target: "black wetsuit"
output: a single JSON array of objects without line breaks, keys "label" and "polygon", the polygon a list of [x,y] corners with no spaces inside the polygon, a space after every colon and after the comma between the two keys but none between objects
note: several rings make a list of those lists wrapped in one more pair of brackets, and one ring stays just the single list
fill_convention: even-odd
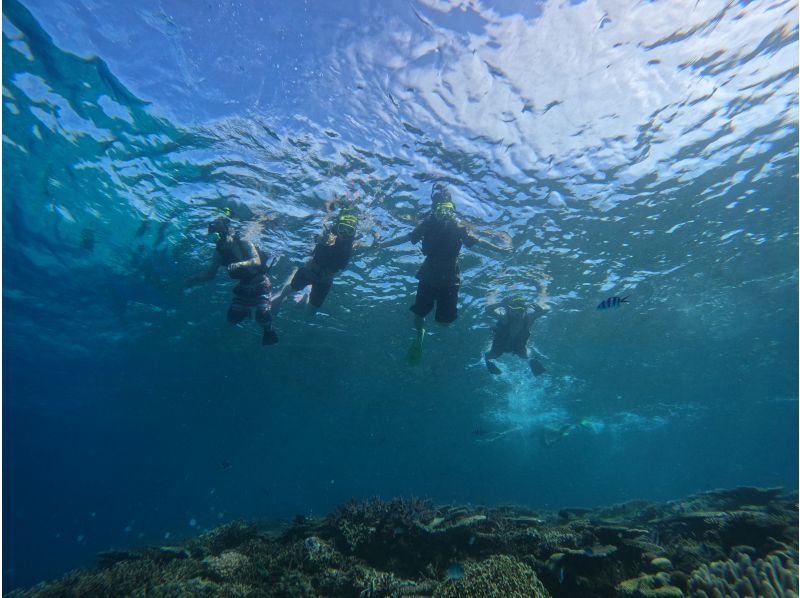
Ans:
[{"label": "black wetsuit", "polygon": [[[526,310],[524,314],[513,318],[507,312],[500,317],[493,329],[493,340],[491,348],[484,356],[491,373],[500,374],[499,368],[490,361],[506,353],[511,353],[527,359],[529,355],[527,343],[530,337],[532,323],[546,311],[535,304],[532,311]],[[545,368],[536,358],[529,359],[529,365],[533,373],[537,376],[545,372]]]},{"label": "black wetsuit", "polygon": [[318,242],[313,251],[311,260],[299,268],[291,280],[291,287],[294,291],[298,291],[311,284],[310,303],[317,308],[321,307],[332,286],[335,274],[346,267],[352,255],[354,239],[337,235],[334,244],[329,245],[322,241]]},{"label": "black wetsuit", "polygon": [[410,308],[412,312],[423,318],[436,306],[435,320],[439,322],[450,323],[457,318],[458,293],[460,284],[460,272],[458,258],[462,245],[473,247],[479,241],[468,229],[455,218],[440,219],[433,215],[428,215],[410,234],[411,243],[422,241],[422,249],[425,259],[416,276],[419,281],[415,303]]},{"label": "black wetsuit", "polygon": [[530,331],[532,324],[535,319],[537,314],[526,311],[521,317],[521,321],[517,323],[516,330],[514,330],[512,325],[515,324],[508,315],[503,315],[498,321],[495,327],[493,327],[493,342],[490,350],[486,357],[490,359],[496,358],[505,353],[513,353],[524,358],[528,358],[528,352],[527,343],[530,337]]}]

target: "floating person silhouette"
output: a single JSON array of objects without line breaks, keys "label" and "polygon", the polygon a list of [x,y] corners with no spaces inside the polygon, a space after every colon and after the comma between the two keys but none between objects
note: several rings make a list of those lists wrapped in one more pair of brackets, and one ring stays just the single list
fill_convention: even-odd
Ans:
[{"label": "floating person silhouette", "polygon": [[271,301],[271,285],[268,275],[271,265],[267,265],[265,254],[250,241],[243,238],[234,230],[230,220],[226,217],[219,217],[208,225],[208,234],[216,241],[216,248],[210,266],[205,273],[191,277],[185,281],[186,289],[200,282],[206,282],[214,279],[219,268],[223,266],[227,268],[230,277],[239,282],[233,290],[233,299],[227,313],[227,321],[237,324],[250,317],[255,308],[255,321],[263,327],[262,345],[270,345],[278,342],[278,336],[272,328]]},{"label": "floating person silhouette", "polygon": [[557,427],[547,427],[542,430],[541,437],[542,444],[547,448],[559,442],[572,434],[581,430],[598,431],[598,426],[592,420],[585,418],[576,423],[572,422],[563,424]]},{"label": "floating person silhouette", "polygon": [[[307,316],[311,318],[322,305],[331,289],[335,276],[347,266],[354,250],[359,245],[356,241],[359,217],[357,208],[351,203],[339,200],[338,205],[338,212],[332,223],[328,222],[324,223],[322,233],[315,238],[316,243],[311,256],[303,265],[295,269],[281,290],[275,297],[272,303],[273,314],[276,314],[288,293],[300,291],[311,285],[311,290],[307,297]],[[332,212],[336,207],[336,202],[328,202],[325,211]]]},{"label": "floating person silhouette", "polygon": [[96,236],[94,231],[87,227],[81,230],[80,243],[80,248],[89,252],[93,252],[95,247],[96,241]]},{"label": "floating person silhouette", "polygon": [[499,251],[509,251],[477,237],[457,218],[450,192],[444,182],[438,181],[432,186],[431,201],[431,212],[410,232],[376,245],[383,248],[396,246],[409,241],[415,244],[421,241],[425,259],[416,276],[419,281],[415,301],[410,309],[414,314],[415,338],[407,353],[410,364],[417,364],[421,361],[423,340],[425,336],[425,317],[435,308],[435,321],[445,325],[452,323],[457,317],[458,295],[461,281],[458,260],[462,244],[470,248],[479,246]]},{"label": "floating person silhouette", "polygon": [[[530,306],[521,294],[511,294],[501,304],[486,307],[488,312],[498,318],[492,329],[493,339],[490,350],[484,354],[484,361],[490,373],[497,375],[502,373],[500,369],[492,360],[506,353],[512,353],[527,360],[529,356],[528,343],[531,327],[535,320],[542,316],[547,310],[537,304]],[[535,358],[531,358],[528,362],[534,377],[545,373],[545,367]]]}]

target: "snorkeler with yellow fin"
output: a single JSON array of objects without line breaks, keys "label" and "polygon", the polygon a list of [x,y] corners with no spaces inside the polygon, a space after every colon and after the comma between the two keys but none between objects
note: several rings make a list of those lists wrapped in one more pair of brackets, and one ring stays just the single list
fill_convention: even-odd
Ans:
[{"label": "snorkeler with yellow fin", "polygon": [[462,244],[470,248],[477,245],[500,251],[507,250],[478,238],[457,218],[450,192],[442,181],[436,181],[432,187],[431,200],[431,212],[410,232],[383,243],[375,243],[380,247],[392,247],[409,241],[414,244],[422,241],[422,249],[425,259],[415,277],[419,280],[415,302],[410,308],[414,315],[415,338],[407,352],[407,359],[410,365],[418,365],[421,361],[425,332],[425,317],[435,308],[435,321],[444,325],[452,323],[457,317],[458,296],[460,284],[460,271],[458,259]]}]

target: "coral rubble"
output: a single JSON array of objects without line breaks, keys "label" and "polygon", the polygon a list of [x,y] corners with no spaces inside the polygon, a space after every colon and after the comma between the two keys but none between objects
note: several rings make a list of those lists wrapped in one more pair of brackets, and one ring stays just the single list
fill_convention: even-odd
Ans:
[{"label": "coral rubble", "polygon": [[279,530],[263,528],[251,523],[233,522],[178,545],[101,553],[96,568],[72,572],[61,579],[9,594],[15,598],[62,596],[253,596],[276,597],[324,596],[389,597],[401,596],[464,597],[637,597],[798,596],[798,515],[796,494],[786,495],[779,489],[740,488],[714,491],[663,504],[638,501],[596,509],[571,507],[554,513],[511,507],[436,506],[422,499],[373,500],[343,504],[324,519],[299,517]]}]

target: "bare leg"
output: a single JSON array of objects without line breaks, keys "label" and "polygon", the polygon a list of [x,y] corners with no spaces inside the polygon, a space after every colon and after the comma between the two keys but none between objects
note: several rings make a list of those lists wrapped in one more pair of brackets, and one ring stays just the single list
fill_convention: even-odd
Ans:
[{"label": "bare leg", "polygon": [[414,326],[416,330],[419,341],[421,344],[422,339],[425,335],[424,320],[421,316],[414,314]]},{"label": "bare leg", "polygon": [[484,353],[484,360],[488,371],[494,375],[502,374],[502,371],[492,360],[500,356],[503,353],[498,353],[493,350]]},{"label": "bare leg", "polygon": [[291,281],[294,277],[299,268],[295,268],[295,269],[292,273],[288,278],[281,290],[272,300],[272,307],[271,309],[273,316],[276,315],[280,307],[286,296],[291,290]]},{"label": "bare leg", "polygon": [[306,305],[306,309],[305,314],[306,320],[310,320],[313,319],[318,310],[318,307],[310,303],[310,293],[306,295],[305,301]]},{"label": "bare leg", "polygon": [[414,324],[416,331],[416,335],[414,340],[409,348],[407,356],[408,362],[412,365],[417,365],[421,362],[423,341],[425,336],[424,319],[415,313]]}]

